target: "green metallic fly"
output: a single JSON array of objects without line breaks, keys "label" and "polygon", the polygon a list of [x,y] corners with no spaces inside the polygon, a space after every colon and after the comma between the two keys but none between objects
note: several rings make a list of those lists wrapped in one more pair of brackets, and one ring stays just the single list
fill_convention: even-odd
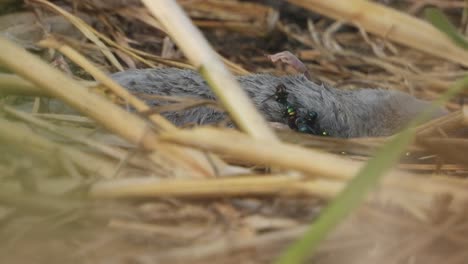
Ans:
[{"label": "green metallic fly", "polygon": [[279,84],[276,88],[275,94],[268,98],[263,101],[262,103],[274,97],[276,101],[285,107],[284,113],[284,117],[288,118],[288,126],[292,129],[299,132],[304,133],[322,136],[330,136],[327,132],[321,130],[316,121],[317,121],[318,114],[313,111],[309,111],[304,115],[299,115],[297,109],[292,105],[288,101],[288,93],[284,84]]}]

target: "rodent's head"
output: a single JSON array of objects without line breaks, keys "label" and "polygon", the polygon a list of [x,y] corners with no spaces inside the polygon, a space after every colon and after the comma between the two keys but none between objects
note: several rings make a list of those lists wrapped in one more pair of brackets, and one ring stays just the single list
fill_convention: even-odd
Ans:
[{"label": "rodent's head", "polygon": [[[303,111],[313,111],[317,113],[317,125],[321,130],[326,131],[332,136],[340,137],[389,136],[399,131],[418,115],[431,106],[431,102],[422,100],[403,92],[393,90],[373,89],[342,90],[322,85],[315,84],[300,76],[292,76],[284,78],[283,83],[288,89],[290,102]],[[449,112],[445,108],[438,108],[432,113],[431,118],[441,117]]]}]

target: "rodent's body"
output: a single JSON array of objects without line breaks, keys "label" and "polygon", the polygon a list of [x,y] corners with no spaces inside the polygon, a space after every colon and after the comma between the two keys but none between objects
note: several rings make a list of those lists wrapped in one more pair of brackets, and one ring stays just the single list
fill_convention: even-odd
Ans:
[{"label": "rodent's body", "polygon": [[[313,83],[302,75],[286,76],[279,77],[268,74],[255,74],[238,77],[238,80],[253,102],[268,121],[285,123],[284,107],[273,99],[265,100],[274,95],[277,85],[284,84],[289,94],[287,101],[301,111],[315,111],[318,115],[317,122],[321,129],[328,132],[331,136],[342,137],[387,136],[397,132],[419,113],[430,105],[430,102],[420,100],[408,94],[397,91],[374,89],[341,90]],[[112,78],[131,91],[151,94],[193,97],[215,100],[215,97],[201,76],[196,71],[171,68],[132,70],[113,74]],[[215,123],[223,120],[226,116],[223,112],[209,107],[199,107],[178,112],[164,114],[168,119],[179,125],[189,123],[206,124]],[[440,116],[448,112],[444,109],[439,109],[434,117]],[[153,101],[152,105],[157,105],[158,101]]]}]

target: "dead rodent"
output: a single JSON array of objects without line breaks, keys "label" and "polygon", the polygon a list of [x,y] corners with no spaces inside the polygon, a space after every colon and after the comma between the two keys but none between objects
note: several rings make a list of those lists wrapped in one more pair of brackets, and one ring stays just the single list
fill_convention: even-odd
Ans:
[{"label": "dead rodent", "polygon": [[[284,76],[279,77],[268,74],[254,74],[236,78],[256,106],[268,121],[286,123],[288,119],[284,115],[284,106],[270,97],[275,94],[276,86],[283,84],[289,93],[288,102],[301,112],[313,111],[317,113],[316,125],[331,136],[338,137],[345,137],[386,136],[396,133],[418,114],[430,105],[430,102],[421,100],[402,92],[390,90],[374,89],[341,90],[311,82],[302,75]],[[132,92],[163,95],[191,97],[215,100],[215,97],[201,76],[196,71],[171,68],[132,70],[113,74],[112,78]],[[227,116],[224,112],[205,106],[176,112],[164,113],[168,119],[178,125],[191,123],[202,124],[213,124],[221,121]],[[432,117],[439,117],[449,112],[441,107]],[[157,105],[161,103],[156,100],[151,100],[150,105]]]}]

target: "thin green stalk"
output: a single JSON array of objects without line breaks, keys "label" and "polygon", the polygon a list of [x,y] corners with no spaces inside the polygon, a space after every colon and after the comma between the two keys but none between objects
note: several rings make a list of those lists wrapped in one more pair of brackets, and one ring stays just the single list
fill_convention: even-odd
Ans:
[{"label": "thin green stalk", "polygon": [[374,157],[367,163],[340,194],[323,211],[319,218],[310,225],[310,227],[303,237],[294,243],[279,259],[276,263],[283,264],[301,263],[309,256],[313,254],[318,248],[320,244],[337,225],[344,220],[346,216],[359,206],[366,196],[377,183],[382,175],[392,167],[397,162],[409,143],[411,142],[415,134],[415,127],[426,120],[435,109],[468,86],[468,76],[457,82],[433,104],[431,108],[421,114],[403,131],[394,137],[378,151]]},{"label": "thin green stalk", "polygon": [[447,36],[457,45],[465,49],[468,49],[468,42],[464,36],[458,33],[455,27],[444,14],[443,12],[436,8],[427,8],[423,11],[426,18],[432,25],[438,29]]}]

